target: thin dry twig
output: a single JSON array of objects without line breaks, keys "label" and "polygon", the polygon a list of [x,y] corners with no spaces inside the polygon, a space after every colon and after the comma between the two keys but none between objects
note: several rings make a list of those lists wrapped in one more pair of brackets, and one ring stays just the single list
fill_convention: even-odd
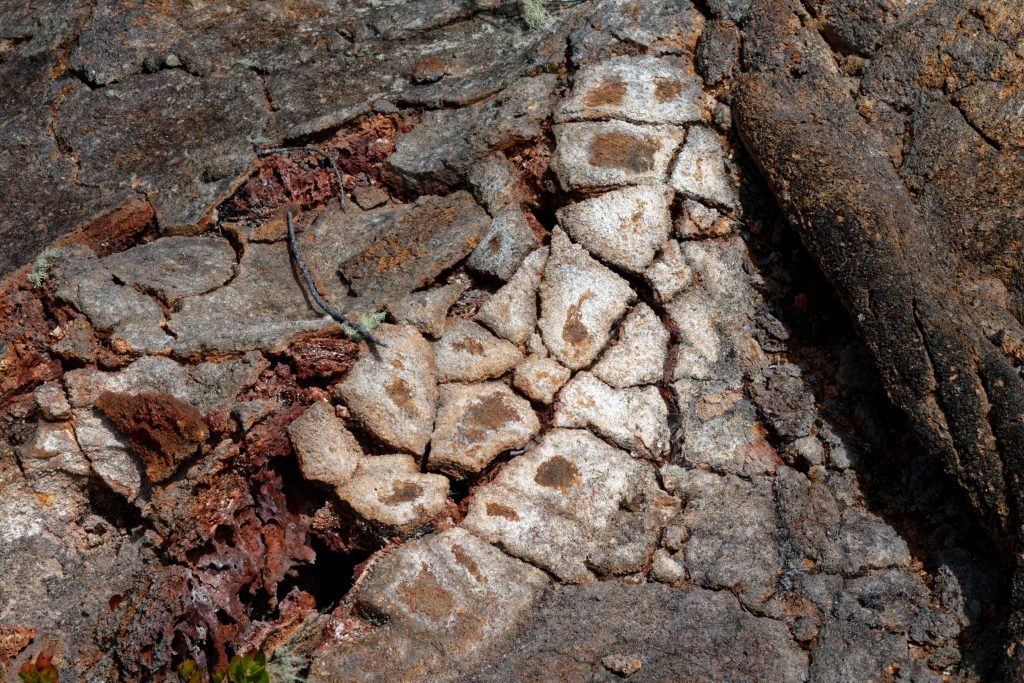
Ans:
[{"label": "thin dry twig", "polygon": [[352,319],[347,315],[331,306],[320,293],[314,280],[300,254],[291,211],[287,213],[287,221],[289,245],[294,261],[305,283],[307,289],[316,304],[326,313],[339,322],[356,331],[361,337],[369,342],[387,348],[387,343],[374,335],[360,323]]}]

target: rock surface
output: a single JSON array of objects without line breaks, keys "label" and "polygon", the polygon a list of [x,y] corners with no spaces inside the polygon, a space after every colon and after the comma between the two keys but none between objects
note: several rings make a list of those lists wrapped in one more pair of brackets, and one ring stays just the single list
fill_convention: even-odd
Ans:
[{"label": "rock surface", "polygon": [[[504,0],[322,3],[96,3],[47,1],[0,8],[0,149],[2,271],[36,260],[0,283],[0,659],[10,672],[51,647],[62,680],[166,680],[186,658],[208,671],[235,653],[264,649],[271,680],[813,680],[1018,680],[1004,634],[1021,634],[1010,575],[1019,539],[1003,527],[1018,516],[1013,464],[1015,370],[1024,358],[1020,266],[1020,9],[1004,0],[907,4],[852,0],[677,0],[546,3],[547,18]],[[297,229],[297,250],[327,302],[370,326],[386,345],[367,345],[314,302],[287,242],[288,213]],[[280,144],[314,144],[318,150],[267,151]]]}]

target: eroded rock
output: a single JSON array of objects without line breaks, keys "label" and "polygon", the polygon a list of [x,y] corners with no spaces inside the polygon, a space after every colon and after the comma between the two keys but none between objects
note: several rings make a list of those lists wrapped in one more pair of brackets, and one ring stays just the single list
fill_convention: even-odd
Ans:
[{"label": "eroded rock", "polygon": [[664,181],[667,177],[669,164],[677,146],[684,138],[683,130],[669,126],[640,126],[628,123],[614,122],[568,123],[552,126],[557,140],[557,148],[551,162],[565,191],[580,190],[597,190],[637,184]]},{"label": "eroded rock", "polygon": [[522,357],[522,353],[510,342],[496,337],[479,325],[471,321],[455,320],[449,326],[442,338],[433,345],[437,361],[438,382],[471,382],[501,376],[513,368]]},{"label": "eroded rock", "polygon": [[532,399],[548,405],[554,400],[554,396],[569,379],[572,374],[570,370],[551,358],[535,353],[524,359],[516,368],[514,376],[514,385]]},{"label": "eroded rock", "polygon": [[437,368],[433,350],[430,344],[411,326],[382,325],[374,332],[387,343],[388,347],[376,347],[372,352],[364,349],[363,354],[337,389],[354,415],[378,438],[391,447],[418,455],[423,453],[429,440],[433,426],[437,396]]},{"label": "eroded rock", "polygon": [[618,342],[603,353],[591,370],[593,375],[612,387],[621,388],[659,383],[663,378],[665,362],[670,335],[655,313],[647,304],[640,303],[628,314],[621,325]]},{"label": "eroded rock", "polygon": [[504,383],[489,382],[481,384],[467,385],[450,384],[441,386],[437,419],[431,442],[429,465],[431,469],[445,472],[472,473],[481,471],[501,452],[525,446],[540,429],[540,423],[528,402],[514,393]]},{"label": "eroded rock", "polygon": [[595,260],[581,247],[572,243],[562,231],[556,230],[552,234],[551,254],[545,266],[543,281],[540,288],[540,304],[541,316],[538,323],[545,345],[562,364],[574,370],[585,367],[593,361],[608,342],[611,328],[624,314],[628,305],[635,299],[635,294],[625,280]]},{"label": "eroded rock", "polygon": [[449,486],[448,478],[440,475],[421,473],[415,460],[410,455],[396,454],[391,455],[368,456],[361,459],[353,477],[337,489],[338,496],[369,524],[399,531],[408,530],[431,521],[446,509]]},{"label": "eroded rock", "polygon": [[640,570],[653,551],[660,529],[673,507],[670,499],[658,489],[651,467],[610,446],[586,431],[558,429],[548,432],[534,449],[508,463],[493,481],[475,491],[462,526],[516,556],[547,569],[566,581],[592,582],[597,574],[624,574]]},{"label": "eroded rock", "polygon": [[537,319],[537,292],[548,257],[549,249],[545,247],[535,251],[529,255],[509,282],[483,303],[475,318],[501,337],[519,345],[525,344],[534,331]]},{"label": "eroded rock", "polygon": [[356,471],[363,454],[362,448],[335,413],[334,407],[327,402],[319,401],[311,406],[297,419],[288,426],[288,433],[303,474],[308,479],[326,483],[337,487],[346,483]]},{"label": "eroded rock", "polygon": [[652,386],[614,389],[587,372],[579,372],[559,393],[553,425],[560,427],[579,428],[588,427],[598,434],[613,441],[616,445],[638,456],[658,460],[669,451],[668,410],[659,390]]},{"label": "eroded rock", "polygon": [[594,198],[571,204],[559,210],[558,217],[561,225],[574,240],[604,262],[631,272],[641,272],[648,265],[671,230],[670,204],[671,189],[660,185],[642,185],[609,192]]}]

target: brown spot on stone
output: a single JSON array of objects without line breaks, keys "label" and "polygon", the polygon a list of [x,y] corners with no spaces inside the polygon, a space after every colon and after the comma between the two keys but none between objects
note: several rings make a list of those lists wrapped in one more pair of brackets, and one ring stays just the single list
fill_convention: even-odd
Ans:
[{"label": "brown spot on stone", "polygon": [[627,90],[627,84],[622,78],[617,76],[606,79],[600,84],[588,92],[585,98],[586,105],[595,107],[605,105],[609,105],[613,106],[621,104],[625,97]]},{"label": "brown spot on stone", "polygon": [[183,461],[195,454],[201,444],[207,439],[209,432],[204,416],[194,406],[183,402],[166,392],[146,392],[134,395],[109,392],[104,392],[96,402],[96,407],[114,423],[120,433],[127,439],[133,450],[143,463],[148,479],[152,482],[159,482],[169,477]]},{"label": "brown spot on stone", "polygon": [[660,143],[656,140],[648,137],[637,137],[629,134],[613,132],[595,135],[590,142],[590,163],[595,167],[624,169],[635,172],[646,172],[654,169],[654,157],[660,147]]},{"label": "brown spot on stone", "polygon": [[569,307],[562,333],[563,341],[570,345],[576,345],[586,341],[589,337],[589,331],[583,322],[582,317],[582,308],[586,301],[593,297],[591,292],[587,290],[576,303]]},{"label": "brown spot on stone", "polygon": [[561,456],[554,456],[540,465],[534,479],[537,484],[566,492],[581,481],[579,470],[572,462]]},{"label": "brown spot on stone", "polygon": [[479,583],[487,583],[487,579],[480,572],[477,564],[467,552],[463,549],[461,545],[453,544],[452,550],[456,563],[464,567]]},{"label": "brown spot on stone", "polygon": [[665,77],[657,77],[655,80],[655,90],[654,94],[656,99],[662,103],[678,97],[682,91],[682,85],[678,80]]},{"label": "brown spot on stone", "polygon": [[405,604],[410,610],[424,615],[435,621],[440,621],[447,618],[453,611],[455,607],[451,594],[443,588],[437,579],[429,570],[426,565],[422,565],[421,570],[415,581],[403,585],[397,592],[399,600]]},{"label": "brown spot on stone", "polygon": [[413,66],[411,76],[414,83],[431,83],[440,80],[446,73],[447,67],[444,61],[436,56],[431,56],[417,61]]},{"label": "brown spot on stone", "polygon": [[483,345],[479,340],[472,338],[467,338],[452,344],[452,349],[458,351],[465,352],[475,356],[480,356],[484,355],[485,349]]},{"label": "brown spot on stone", "polygon": [[490,516],[497,516],[505,518],[512,521],[518,521],[520,518],[517,512],[512,508],[501,504],[490,502],[486,502],[486,513]]},{"label": "brown spot on stone", "polygon": [[379,496],[379,500],[383,503],[390,505],[395,505],[403,503],[412,502],[420,498],[423,494],[423,487],[413,482],[403,481],[395,481],[392,485],[392,492],[386,496]]},{"label": "brown spot on stone", "polygon": [[396,406],[408,413],[413,413],[416,407],[413,398],[412,390],[407,382],[400,378],[396,378],[390,382],[387,388],[387,393]]},{"label": "brown spot on stone", "polygon": [[467,407],[460,431],[467,443],[471,444],[483,440],[490,433],[503,427],[517,418],[518,414],[502,394],[494,393],[477,399]]}]

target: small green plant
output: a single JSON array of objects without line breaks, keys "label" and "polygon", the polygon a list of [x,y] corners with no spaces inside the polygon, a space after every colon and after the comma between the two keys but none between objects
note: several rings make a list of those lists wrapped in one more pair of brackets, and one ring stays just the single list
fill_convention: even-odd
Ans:
[{"label": "small green plant", "polygon": [[49,271],[57,254],[57,250],[51,247],[47,247],[39,254],[33,263],[28,279],[31,284],[37,288],[41,287],[49,277]]},{"label": "small green plant", "polygon": [[[372,313],[362,314],[357,318],[356,322],[368,331],[373,329],[378,326],[385,320],[387,313],[383,310]],[[362,341],[363,337],[361,333],[353,327],[345,323],[341,323],[341,328],[344,334],[351,340],[357,342]]]},{"label": "small green plant", "polygon": [[31,662],[24,663],[19,669],[18,676],[24,683],[57,683],[58,677],[58,671],[52,663],[52,656],[48,653],[44,651],[39,653]]},{"label": "small green plant", "polygon": [[[244,655],[234,655],[227,666],[218,666],[209,676],[209,682],[214,683],[270,683],[270,678],[267,669],[266,655],[262,652],[256,652]],[[183,683],[203,683],[202,672],[196,662],[190,659],[182,663],[178,668],[179,680]]]},{"label": "small green plant", "polygon": [[551,19],[551,16],[544,5],[545,0],[521,0],[521,13],[526,24],[532,31],[547,26]]}]

